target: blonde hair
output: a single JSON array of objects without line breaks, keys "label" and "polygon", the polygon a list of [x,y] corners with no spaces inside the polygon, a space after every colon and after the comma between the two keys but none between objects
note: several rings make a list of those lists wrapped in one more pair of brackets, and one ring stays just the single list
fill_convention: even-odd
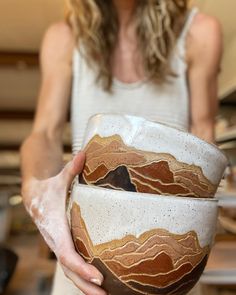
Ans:
[{"label": "blonde hair", "polygon": [[[173,74],[170,65],[170,58],[177,39],[182,29],[187,11],[187,4],[188,0],[137,0],[137,6],[133,16],[136,27],[136,31],[138,47],[141,52],[145,74],[153,83],[162,83],[166,81],[169,75]],[[67,17],[68,23],[72,26],[79,49],[84,56],[87,62],[97,73],[97,82],[101,84],[105,90],[111,91],[113,78],[111,68],[111,58],[117,43],[117,39],[119,27],[118,16],[112,0],[68,0],[68,12]]]}]

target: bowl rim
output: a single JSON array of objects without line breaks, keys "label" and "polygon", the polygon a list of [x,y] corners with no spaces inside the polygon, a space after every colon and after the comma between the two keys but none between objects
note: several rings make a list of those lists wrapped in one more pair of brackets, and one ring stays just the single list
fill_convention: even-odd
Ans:
[{"label": "bowl rim", "polygon": [[219,201],[218,199],[214,197],[212,198],[200,198],[188,197],[173,195],[164,195],[147,193],[137,192],[128,191],[114,190],[97,186],[83,184],[81,183],[75,182],[72,187],[70,196],[72,196],[74,189],[79,189],[80,187],[86,189],[98,190],[105,191],[110,191],[115,194],[117,194],[116,193],[120,195],[124,193],[128,193],[132,195],[139,194],[139,196],[146,198],[148,197],[153,199],[156,200],[161,198],[170,199],[184,200],[200,202],[205,202],[218,203]]},{"label": "bowl rim", "polygon": [[130,114],[125,114],[113,112],[110,112],[106,113],[100,113],[94,114],[89,117],[87,123],[87,127],[90,120],[91,121],[93,118],[101,116],[105,117],[110,116],[115,116],[124,117],[141,119],[147,122],[158,125],[174,130],[178,131],[180,133],[185,134],[191,138],[191,137],[196,139],[198,142],[203,143],[207,145],[211,148],[217,151],[217,153],[221,156],[223,161],[228,165],[229,163],[229,161],[225,154],[223,152],[216,144],[208,142],[189,132],[176,127],[173,127],[167,124],[160,122],[151,120],[144,117],[134,115]]}]

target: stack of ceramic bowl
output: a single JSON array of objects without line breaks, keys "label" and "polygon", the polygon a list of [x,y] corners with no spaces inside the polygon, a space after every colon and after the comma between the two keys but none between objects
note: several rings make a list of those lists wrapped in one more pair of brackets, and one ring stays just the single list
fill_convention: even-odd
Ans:
[{"label": "stack of ceramic bowl", "polygon": [[84,141],[84,149],[86,153],[86,161],[84,169],[79,179],[79,184],[75,184],[72,190],[70,208],[72,233],[77,250],[84,259],[94,265],[104,274],[105,280],[103,287],[110,295],[169,294],[187,294],[198,280],[203,271],[207,261],[214,236],[217,217],[217,203],[214,196],[227,164],[227,160],[217,147],[185,132],[137,117],[112,114],[100,114],[92,117],[89,121]]}]

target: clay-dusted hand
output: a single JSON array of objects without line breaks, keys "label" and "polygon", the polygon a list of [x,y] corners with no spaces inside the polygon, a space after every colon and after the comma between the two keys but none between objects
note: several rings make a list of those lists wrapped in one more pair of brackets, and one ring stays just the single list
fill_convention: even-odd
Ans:
[{"label": "clay-dusted hand", "polygon": [[103,276],[95,267],[85,262],[78,254],[75,250],[70,231],[66,215],[66,197],[71,184],[75,176],[81,172],[83,168],[85,159],[85,154],[81,152],[70,162],[69,162],[59,174],[53,177],[43,180],[33,179],[22,187],[22,192],[25,206],[47,243],[55,254],[66,276],[73,281],[76,286],[84,293],[87,295],[103,295],[107,293],[100,287],[103,281]]}]

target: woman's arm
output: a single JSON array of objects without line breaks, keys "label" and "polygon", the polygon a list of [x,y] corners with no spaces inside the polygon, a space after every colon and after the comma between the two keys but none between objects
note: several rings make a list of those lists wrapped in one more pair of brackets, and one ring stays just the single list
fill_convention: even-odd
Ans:
[{"label": "woman's arm", "polygon": [[62,170],[62,139],[63,127],[66,120],[69,103],[72,77],[72,54],[74,46],[73,36],[69,27],[64,23],[59,23],[52,26],[46,34],[43,43],[41,53],[41,60],[42,80],[36,116],[32,131],[30,135],[23,144],[21,150],[21,161],[23,181],[22,186],[22,193],[25,206],[39,229],[45,240],[56,255],[67,277],[73,281],[78,288],[88,295],[102,295],[106,294],[101,288],[95,285],[101,285],[103,278],[101,273],[93,266],[88,264],[76,253],[72,239],[66,215],[66,197],[73,178],[82,170],[84,163],[85,157],[84,153],[80,153],[69,163]]},{"label": "woman's arm", "polygon": [[70,89],[71,87],[71,59],[73,47],[73,40],[69,29],[63,23],[54,25],[47,31],[42,45],[40,58],[42,79],[36,116],[31,134],[24,142],[21,149],[23,183],[23,188],[34,177],[42,179],[56,175],[62,169],[62,137],[63,127],[65,123],[68,109]]},{"label": "woman's arm", "polygon": [[188,77],[190,96],[191,129],[190,131],[195,135],[209,142],[215,142],[215,137],[214,133],[215,125],[215,118],[218,110],[217,83],[223,49],[222,46],[222,38],[221,27],[219,23],[215,18],[199,13],[195,18],[191,27],[187,42],[187,59],[189,66]]}]

